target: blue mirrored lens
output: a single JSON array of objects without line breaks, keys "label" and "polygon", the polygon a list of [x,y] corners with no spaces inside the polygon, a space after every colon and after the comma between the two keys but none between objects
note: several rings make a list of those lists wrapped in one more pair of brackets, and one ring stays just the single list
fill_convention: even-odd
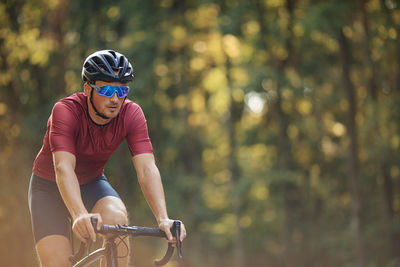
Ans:
[{"label": "blue mirrored lens", "polygon": [[108,97],[112,97],[116,91],[118,97],[121,98],[127,96],[127,95],[129,91],[129,87],[123,86],[107,86],[97,87],[97,86],[95,87],[98,93],[99,94]]}]

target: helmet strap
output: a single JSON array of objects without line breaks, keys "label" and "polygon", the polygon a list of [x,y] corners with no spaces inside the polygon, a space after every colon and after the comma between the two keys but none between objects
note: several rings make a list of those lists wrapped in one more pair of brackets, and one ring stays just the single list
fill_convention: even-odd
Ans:
[{"label": "helmet strap", "polygon": [[90,102],[92,106],[92,107],[94,110],[96,115],[102,118],[107,120],[110,119],[110,118],[103,114],[98,111],[95,106],[93,102],[93,90],[95,89],[91,88]]}]

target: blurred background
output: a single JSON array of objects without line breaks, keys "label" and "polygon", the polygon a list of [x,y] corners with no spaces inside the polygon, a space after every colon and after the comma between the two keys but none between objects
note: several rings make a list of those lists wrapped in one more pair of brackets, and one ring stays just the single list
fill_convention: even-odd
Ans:
[{"label": "blurred background", "polygon": [[[163,178],[170,217],[183,219],[190,234],[184,244],[184,261],[172,261],[168,266],[300,267],[319,266],[400,266],[400,171],[399,167],[400,127],[400,4],[398,0],[247,0],[196,1],[190,0],[130,1],[78,0],[1,0],[0,8],[0,266],[38,266],[34,251],[27,200],[27,190],[33,161],[41,146],[51,108],[57,100],[82,90],[81,67],[86,56],[99,49],[114,49],[124,54],[134,63],[135,77],[129,98],[141,105],[146,115],[157,162]],[[128,206],[131,222],[137,225],[156,226],[156,222],[141,193],[125,142],[106,166],[106,174]],[[152,266],[152,260],[162,254],[165,243],[142,238],[134,242],[135,266]]]}]

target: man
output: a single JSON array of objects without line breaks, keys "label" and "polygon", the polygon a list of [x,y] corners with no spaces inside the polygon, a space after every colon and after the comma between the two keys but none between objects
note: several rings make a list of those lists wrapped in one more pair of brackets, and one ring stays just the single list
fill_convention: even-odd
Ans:
[{"label": "man", "polygon": [[[163,188],[159,172],[154,159],[152,146],[148,134],[146,120],[140,107],[126,98],[130,88],[125,85],[133,80],[133,68],[125,56],[112,50],[100,50],[88,56],[83,65],[82,73],[84,92],[74,94],[56,103],[47,124],[47,128],[42,147],[35,160],[29,190],[29,204],[36,249],[42,266],[70,266],[69,257],[72,253],[70,247],[71,226],[70,217],[72,221],[72,231],[83,243],[90,239],[95,241],[96,236],[89,217],[97,216],[100,224],[128,224],[128,218],[126,208],[118,194],[110,185],[104,175],[104,165],[123,140],[127,140],[142,191],[161,229],[166,233],[169,242],[174,242],[170,229],[173,223],[167,214]],[[118,255],[127,255],[125,244],[118,247]],[[119,266],[127,266],[128,258],[119,258]],[[182,223],[181,240],[187,235]]]}]

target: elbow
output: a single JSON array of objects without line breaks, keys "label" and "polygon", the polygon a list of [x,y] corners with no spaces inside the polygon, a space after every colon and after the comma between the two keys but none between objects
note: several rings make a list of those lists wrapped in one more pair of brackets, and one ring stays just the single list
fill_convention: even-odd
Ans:
[{"label": "elbow", "polygon": [[138,177],[139,181],[142,181],[150,177],[152,177],[159,176],[159,172],[157,167],[154,165],[150,165],[143,167],[138,173]]},{"label": "elbow", "polygon": [[59,151],[53,153],[53,164],[56,177],[56,182],[59,183],[61,178],[63,181],[64,177],[68,177],[72,175],[74,175],[75,167],[75,156],[67,152]]},{"label": "elbow", "polygon": [[61,162],[54,164],[54,168],[57,182],[64,177],[68,176],[69,173],[74,170],[73,169],[72,166],[69,165],[65,163]]}]

